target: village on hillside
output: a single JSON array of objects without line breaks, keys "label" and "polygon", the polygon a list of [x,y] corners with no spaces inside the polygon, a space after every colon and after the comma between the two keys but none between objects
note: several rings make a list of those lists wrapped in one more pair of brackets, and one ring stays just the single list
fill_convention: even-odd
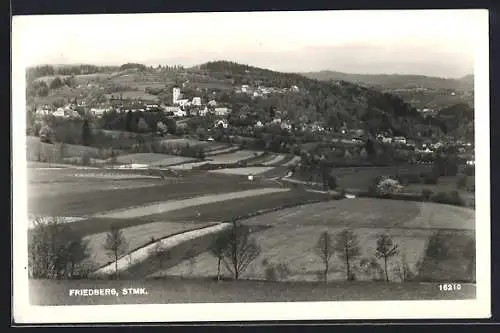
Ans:
[{"label": "village on hillside", "polygon": [[[159,281],[174,301],[187,297],[178,291],[194,284],[199,291],[191,298],[207,302],[234,299],[241,301],[262,300],[284,287],[272,301],[326,300],[343,290],[362,299],[441,299],[445,296],[430,284],[459,280],[464,287],[452,297],[467,298],[475,296],[475,175],[474,110],[467,102],[437,107],[417,107],[395,95],[345,81],[320,81],[297,74],[282,73],[221,60],[188,68],[177,66],[147,66],[133,63],[107,68],[88,65],[59,67],[41,66],[27,69],[26,143],[28,167],[29,263],[30,278],[40,291],[53,280],[103,281],[145,279]],[[47,293],[33,298],[36,304],[57,304]],[[67,304],[84,304],[78,298],[65,296]],[[127,302],[126,298],[102,299],[106,302]]]}]

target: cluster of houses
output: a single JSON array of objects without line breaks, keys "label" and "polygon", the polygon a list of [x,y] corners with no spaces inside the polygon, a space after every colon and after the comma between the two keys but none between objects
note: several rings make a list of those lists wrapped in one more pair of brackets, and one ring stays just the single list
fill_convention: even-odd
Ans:
[{"label": "cluster of houses", "polygon": [[58,108],[48,105],[44,105],[38,108],[35,112],[36,117],[42,117],[50,115],[60,118],[81,118],[81,114],[75,111],[76,107],[81,107],[87,110],[85,114],[98,118],[102,117],[107,112],[114,111],[118,113],[136,112],[155,111],[168,113],[177,118],[181,118],[189,116],[205,116],[209,114],[222,117],[227,116],[231,111],[230,107],[218,106],[216,100],[211,100],[203,105],[201,97],[195,97],[191,100],[185,99],[181,99],[182,95],[179,88],[173,88],[173,101],[172,105],[167,105],[151,101],[146,102],[142,101],[132,101],[113,97],[112,95],[106,103],[98,103],[89,108],[85,103],[85,101],[68,103],[66,106]]},{"label": "cluster of houses", "polygon": [[249,85],[240,85],[242,86],[237,88],[234,90],[238,93],[242,93],[250,95],[254,97],[261,97],[269,94],[276,93],[298,92],[301,90],[295,85],[294,85],[289,88],[285,88],[265,87],[263,86],[253,87]]},{"label": "cluster of houses", "polygon": [[81,114],[74,109],[78,106],[83,106],[81,105],[76,105],[71,103],[61,107],[55,108],[49,105],[43,105],[35,110],[35,118],[42,118],[46,116],[52,115],[54,117],[61,118],[76,119],[80,119],[82,118]]}]

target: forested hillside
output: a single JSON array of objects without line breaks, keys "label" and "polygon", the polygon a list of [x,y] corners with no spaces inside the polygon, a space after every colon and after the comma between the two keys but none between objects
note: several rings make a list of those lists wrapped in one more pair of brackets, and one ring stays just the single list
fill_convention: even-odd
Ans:
[{"label": "forested hillside", "polygon": [[396,96],[381,92],[344,81],[334,82],[326,82],[308,78],[302,75],[276,72],[269,70],[223,61],[205,63],[199,66],[199,70],[208,75],[218,78],[232,79],[235,85],[264,86],[282,88],[287,88],[295,85],[299,88],[297,93],[277,94],[263,101],[248,99],[249,107],[259,110],[274,106],[281,110],[286,110],[288,116],[292,121],[301,122],[319,121],[332,128],[339,128],[343,126],[364,128],[371,132],[391,130],[396,135],[418,136],[424,132],[435,132],[440,131],[434,126],[430,126],[415,109]]}]

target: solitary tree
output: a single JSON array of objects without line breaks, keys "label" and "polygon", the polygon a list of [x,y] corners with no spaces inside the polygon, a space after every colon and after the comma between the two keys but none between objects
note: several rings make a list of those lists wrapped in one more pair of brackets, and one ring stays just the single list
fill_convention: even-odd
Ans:
[{"label": "solitary tree", "polygon": [[248,267],[260,254],[260,247],[250,236],[250,231],[245,227],[234,222],[229,234],[228,246],[224,249],[223,261],[226,267],[233,275],[236,281],[241,275]]},{"label": "solitary tree", "polygon": [[90,143],[91,137],[91,133],[88,120],[86,118],[83,123],[82,130],[82,142],[84,146],[88,146]]},{"label": "solitary tree", "polygon": [[167,133],[167,126],[161,121],[159,121],[156,126],[157,130],[160,134],[164,134]]},{"label": "solitary tree", "polygon": [[316,245],[314,249],[316,253],[321,260],[324,265],[324,272],[323,276],[325,284],[327,282],[329,266],[330,261],[335,252],[335,245],[331,235],[326,231],[321,233],[319,237]]},{"label": "solitary tree", "polygon": [[213,241],[211,245],[210,250],[211,254],[217,259],[217,281],[220,281],[221,276],[220,271],[221,273],[221,263],[223,260],[224,254],[227,249],[229,245],[230,237],[229,239],[230,234],[226,232],[225,232],[216,236]]},{"label": "solitary tree", "polygon": [[115,264],[115,275],[118,279],[118,258],[123,255],[127,251],[128,245],[121,229],[115,226],[112,226],[110,231],[106,234],[106,241],[103,248],[107,251],[108,255],[114,260]]},{"label": "solitary tree", "polygon": [[137,131],[143,133],[149,131],[150,129],[147,123],[143,117],[142,117],[138,120],[137,127]]},{"label": "solitary tree", "polygon": [[389,235],[385,234],[378,235],[377,244],[375,255],[378,259],[383,258],[384,262],[384,270],[387,283],[389,280],[387,263],[390,258],[398,254],[399,250],[398,249],[398,244],[394,244],[392,239]]},{"label": "solitary tree", "polygon": [[340,258],[345,262],[346,266],[346,276],[347,280],[353,280],[353,275],[351,272],[351,260],[355,259],[361,254],[358,237],[352,230],[348,229],[344,229],[336,235],[335,246],[335,250]]},{"label": "solitary tree", "polygon": [[125,125],[126,131],[132,132],[135,131],[135,127],[133,124],[134,116],[131,110],[129,110],[126,115],[125,121]]}]

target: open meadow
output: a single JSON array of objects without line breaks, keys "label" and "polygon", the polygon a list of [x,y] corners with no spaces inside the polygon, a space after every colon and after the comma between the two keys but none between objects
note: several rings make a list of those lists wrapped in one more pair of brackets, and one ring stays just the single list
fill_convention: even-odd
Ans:
[{"label": "open meadow", "polygon": [[[314,250],[319,236],[324,230],[334,235],[348,227],[357,235],[361,253],[351,261],[351,270],[355,273],[358,280],[382,279],[381,260],[375,259],[375,253],[377,238],[380,233],[388,233],[399,247],[399,253],[389,261],[389,278],[394,281],[402,280],[399,272],[402,266],[407,264],[414,275],[421,279],[439,278],[443,280],[465,281],[474,279],[471,275],[469,262],[461,251],[474,239],[474,211],[466,208],[431,203],[370,199],[346,199],[338,201],[330,201],[281,210],[245,220],[244,224],[261,231],[254,232],[253,237],[262,249],[259,258],[250,265],[244,275],[249,279],[273,279],[266,274],[280,266],[287,268],[287,274],[279,279],[289,281],[316,281],[320,279],[324,266]],[[154,274],[154,276],[216,276],[217,260],[207,252],[174,267]],[[432,265],[426,255],[426,248],[430,239],[438,235],[443,247],[447,249],[447,257],[440,259],[439,265]],[[335,256],[330,263],[329,280],[346,280],[346,270],[344,262]],[[223,269],[223,273],[228,277],[229,272]],[[257,227],[268,227],[263,229]]]},{"label": "open meadow", "polygon": [[137,153],[135,154],[131,154],[119,156],[115,159],[118,163],[127,164],[142,164],[153,167],[164,167],[179,164],[190,162],[196,160],[195,158],[163,154],[147,153]]},{"label": "open meadow", "polygon": [[[169,200],[176,200],[190,198],[202,195],[234,192],[264,187],[262,183],[249,181],[242,177],[222,175],[215,175],[208,177],[201,173],[195,173],[185,176],[159,178],[143,178],[152,175],[146,170],[108,170],[76,169],[72,168],[56,169],[42,169],[30,168],[28,172],[28,195],[28,210],[31,214],[47,216],[84,216],[102,212]],[[98,183],[104,187],[112,185],[113,189],[99,189]],[[120,175],[130,175],[128,179],[120,179]],[[118,175],[104,179],[104,175]],[[152,185],[144,187],[145,183]],[[97,173],[100,177],[94,177]],[[92,187],[84,190],[88,186]]]}]

